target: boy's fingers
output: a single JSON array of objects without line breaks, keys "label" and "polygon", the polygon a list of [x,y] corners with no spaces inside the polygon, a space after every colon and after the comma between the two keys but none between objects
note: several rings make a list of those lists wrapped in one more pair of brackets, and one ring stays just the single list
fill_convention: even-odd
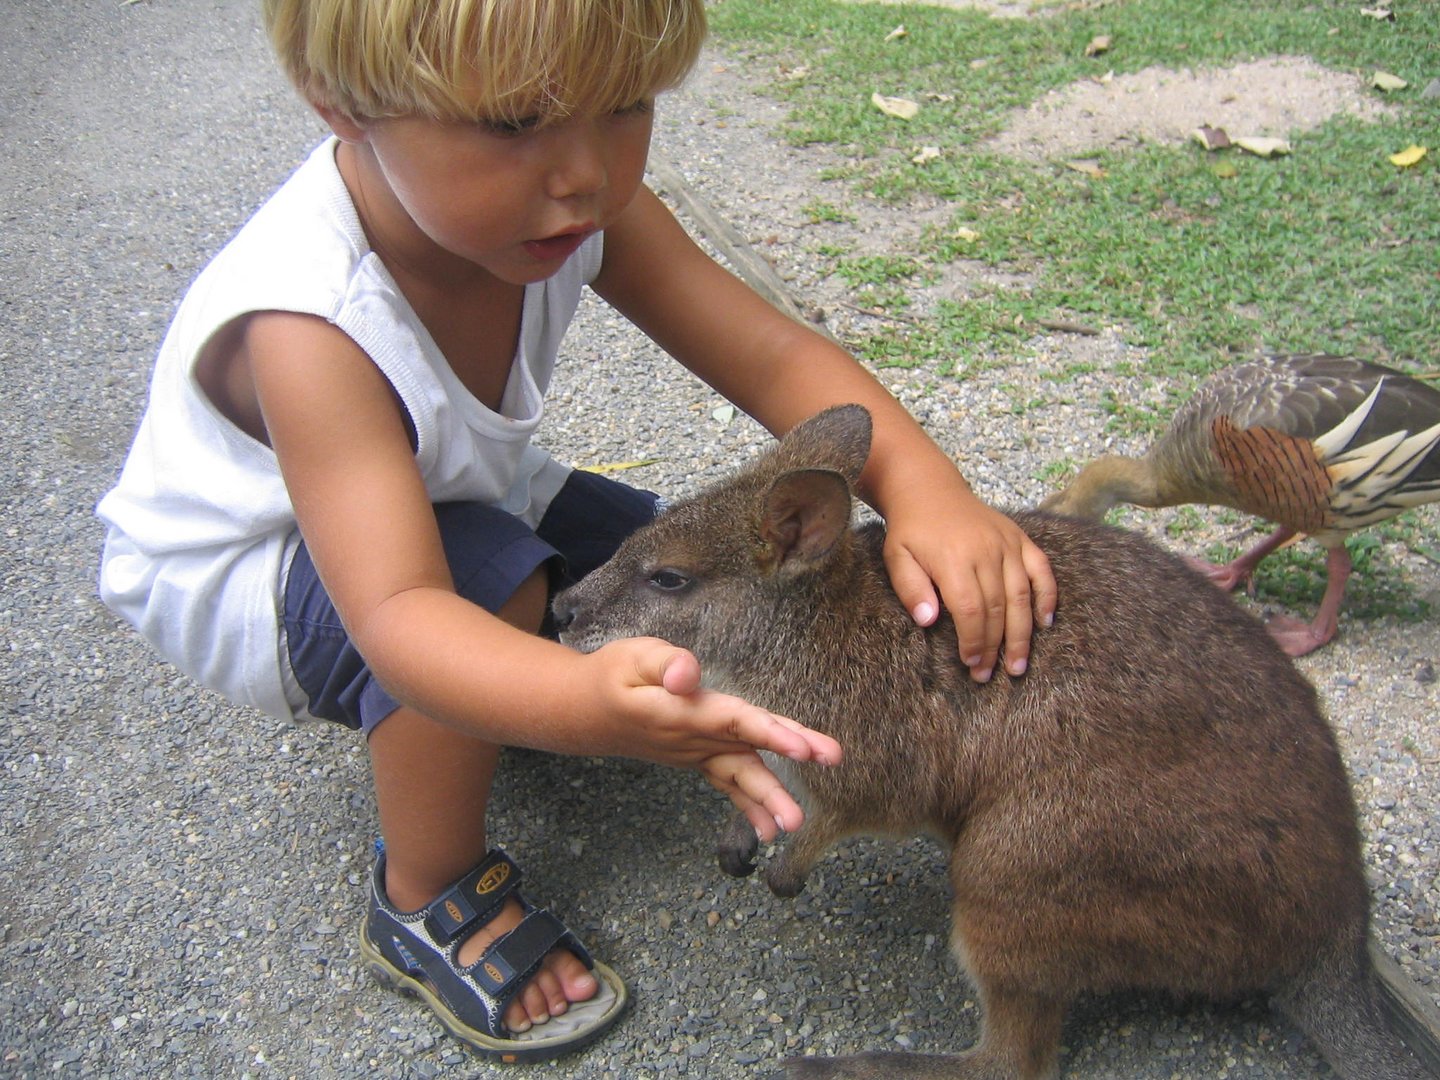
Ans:
[{"label": "boy's fingers", "polygon": [[700,667],[695,657],[687,650],[671,646],[669,652],[660,658],[658,678],[652,680],[673,695],[682,696],[693,694],[700,689]]},{"label": "boy's fingers", "polygon": [[931,626],[939,616],[940,601],[930,576],[918,562],[903,547],[893,551],[887,549],[884,555],[891,584],[902,604],[919,626]]},{"label": "boy's fingers", "polygon": [[1038,626],[1049,627],[1053,622],[1058,603],[1058,590],[1048,558],[1040,548],[1032,543],[1027,543],[1022,552],[1022,560],[1029,578],[1032,594],[1034,615]]},{"label": "boy's fingers", "polygon": [[793,831],[803,825],[803,812],[798,804],[777,778],[754,752],[716,754],[702,763],[702,770],[712,785],[726,794],[751,823],[762,841],[772,841],[780,830]]},{"label": "boy's fingers", "polygon": [[840,743],[832,737],[807,727],[788,717],[772,714],[774,721],[779,724],[790,728],[802,737],[811,751],[806,759],[822,765],[831,766],[839,764],[843,756],[843,750]]},{"label": "boy's fingers", "polygon": [[732,698],[731,702],[739,705],[733,729],[735,738],[751,747],[767,750],[797,761],[813,761],[828,765],[839,763],[842,749],[834,739],[805,727],[797,722]]},{"label": "boy's fingers", "polygon": [[995,588],[987,590],[979,579],[972,577],[956,584],[946,595],[946,602],[954,622],[962,661],[977,682],[987,681],[992,674],[1003,635],[1006,611],[1003,589]]},{"label": "boy's fingers", "polygon": [[694,655],[687,650],[667,645],[668,650],[656,669],[656,680],[669,694],[690,699],[702,712],[701,717],[707,719],[711,735],[727,742],[736,741],[750,747],[767,750],[795,760],[812,760],[825,764],[835,764],[841,759],[841,749],[834,739],[812,730],[791,719],[750,704],[739,697],[702,689],[700,665]]},{"label": "boy's fingers", "polygon": [[1005,641],[1005,670],[1013,676],[1023,675],[1028,666],[1031,636],[1034,629],[1033,603],[1030,585],[1030,579],[1023,566],[1013,562],[1006,562],[1007,605],[1004,625]]}]

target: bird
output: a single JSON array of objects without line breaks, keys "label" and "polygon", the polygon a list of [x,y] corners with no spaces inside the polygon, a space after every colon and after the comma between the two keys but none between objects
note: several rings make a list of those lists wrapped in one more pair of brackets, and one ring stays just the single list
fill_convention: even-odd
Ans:
[{"label": "bird", "polygon": [[1260,561],[1276,550],[1308,535],[1326,549],[1326,586],[1316,616],[1310,623],[1279,614],[1267,622],[1272,636],[1289,656],[1303,656],[1334,638],[1346,585],[1354,566],[1344,542],[1353,533],[1440,497],[1440,391],[1405,373],[1362,359],[1325,354],[1269,353],[1225,368],[1209,378],[1176,410],[1168,426],[1141,458],[1105,455],[1087,464],[1064,489],[1040,503],[1043,510],[1100,520],[1111,507],[1123,503],[1152,508],[1190,504],[1223,505],[1263,518],[1278,526],[1267,538],[1224,567],[1188,560],[1218,586],[1230,590],[1247,581]]}]

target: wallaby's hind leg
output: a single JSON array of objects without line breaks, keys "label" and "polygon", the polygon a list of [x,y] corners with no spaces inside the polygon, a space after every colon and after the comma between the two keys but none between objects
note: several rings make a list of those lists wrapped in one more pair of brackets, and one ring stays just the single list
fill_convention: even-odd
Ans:
[{"label": "wallaby's hind leg", "polygon": [[872,1053],[836,1058],[799,1058],[786,1060],[784,1076],[789,1080],[1051,1080],[1058,1076],[1058,1051],[1067,1003],[1027,993],[1005,993],[992,989],[981,994],[984,1010],[981,1041],[972,1049],[957,1055],[931,1055]]}]

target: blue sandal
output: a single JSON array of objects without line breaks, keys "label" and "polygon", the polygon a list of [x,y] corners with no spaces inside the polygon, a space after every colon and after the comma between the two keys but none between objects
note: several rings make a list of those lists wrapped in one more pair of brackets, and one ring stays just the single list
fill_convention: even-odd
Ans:
[{"label": "blue sandal", "polygon": [[[373,975],[383,983],[423,998],[448,1031],[487,1058],[507,1063],[547,1060],[588,1045],[617,1022],[629,1002],[625,985],[611,968],[594,960],[575,935],[547,910],[533,906],[518,891],[520,868],[502,851],[494,848],[481,863],[419,912],[399,912],[389,901],[384,888],[384,856],[378,857],[373,874],[370,911],[360,933],[360,950]],[[571,1003],[566,1012],[518,1034],[508,1030],[502,1021],[505,1010],[556,945],[569,949],[592,971],[600,988],[590,1000]],[[519,902],[525,914],[518,927],[495,940],[475,963],[463,967],[455,961],[462,942],[493,918],[511,896]]]}]

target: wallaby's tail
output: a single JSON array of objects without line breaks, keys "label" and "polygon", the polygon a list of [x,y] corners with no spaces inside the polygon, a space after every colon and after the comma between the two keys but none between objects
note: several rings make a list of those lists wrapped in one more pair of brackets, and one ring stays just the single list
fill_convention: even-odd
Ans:
[{"label": "wallaby's tail", "polygon": [[1382,1006],[1378,978],[1363,942],[1353,947],[1337,948],[1333,954],[1318,960],[1311,969],[1272,997],[1273,1004],[1301,1028],[1315,1042],[1331,1066],[1347,1080],[1440,1080],[1439,1076],[1413,1054],[1388,1019]]}]

